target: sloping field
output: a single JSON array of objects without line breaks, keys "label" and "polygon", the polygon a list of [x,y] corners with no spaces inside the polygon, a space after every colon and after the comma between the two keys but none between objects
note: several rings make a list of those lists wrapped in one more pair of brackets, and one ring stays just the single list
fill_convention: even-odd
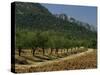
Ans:
[{"label": "sloping field", "polygon": [[95,53],[97,52],[92,49],[88,49],[88,51],[83,52],[76,54],[75,54],[61,58],[56,59],[52,60],[49,60],[49,59],[45,61],[42,61],[36,59],[37,61],[41,61],[40,62],[35,62],[31,60],[28,58],[26,59],[31,63],[33,64],[22,65],[16,64],[15,67],[15,71],[19,73],[32,72],[39,72],[52,71],[67,70],[82,69],[87,69],[96,68],[97,66],[97,60],[96,56],[97,54]]}]

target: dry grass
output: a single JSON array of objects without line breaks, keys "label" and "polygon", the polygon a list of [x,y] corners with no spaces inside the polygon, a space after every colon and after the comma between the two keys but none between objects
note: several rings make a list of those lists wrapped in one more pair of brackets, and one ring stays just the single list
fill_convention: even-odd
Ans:
[{"label": "dry grass", "polygon": [[[72,59],[68,59],[59,61],[61,59],[57,59],[59,60],[52,62],[54,63],[49,63],[45,64],[46,62],[47,61],[42,61],[42,64],[43,65],[34,66],[37,62],[41,62],[41,61],[35,61],[31,59],[35,59],[35,57],[32,58],[31,56],[30,60],[34,61],[30,64],[26,65],[17,64],[15,68],[15,71],[19,73],[32,72],[39,72],[52,71],[67,70],[83,69],[90,69],[98,67],[97,66],[97,56],[96,58],[97,52],[96,51],[92,51],[92,52],[84,54],[84,55],[79,56]],[[52,61],[54,60],[49,60]]]}]

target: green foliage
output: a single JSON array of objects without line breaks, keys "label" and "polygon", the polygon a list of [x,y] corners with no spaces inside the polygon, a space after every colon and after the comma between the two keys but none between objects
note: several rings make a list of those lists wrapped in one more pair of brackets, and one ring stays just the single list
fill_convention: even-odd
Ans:
[{"label": "green foliage", "polygon": [[94,39],[90,40],[90,42],[88,43],[88,47],[91,48],[97,49],[97,40],[95,39]]},{"label": "green foliage", "polygon": [[68,49],[72,47],[73,47],[72,42],[71,40],[65,39],[64,42],[64,48]]},{"label": "green foliage", "polygon": [[42,32],[40,33],[41,32],[37,33],[37,37],[36,35],[38,42],[38,47],[43,48],[47,48],[48,36],[48,32]]}]

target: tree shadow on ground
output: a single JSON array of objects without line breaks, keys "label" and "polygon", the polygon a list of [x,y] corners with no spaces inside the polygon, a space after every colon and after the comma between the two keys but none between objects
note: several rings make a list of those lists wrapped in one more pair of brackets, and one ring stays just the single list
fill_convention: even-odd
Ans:
[{"label": "tree shadow on ground", "polygon": [[34,58],[34,56],[30,58],[31,57],[24,56],[20,56],[26,59],[27,61],[27,59],[31,61],[38,62],[43,62],[43,60],[36,58]]},{"label": "tree shadow on ground", "polygon": [[44,56],[35,55],[33,56],[42,60],[50,60],[52,59],[48,57],[44,55]]},{"label": "tree shadow on ground", "polygon": [[44,55],[47,57],[51,60],[58,59],[60,57],[53,55]]}]

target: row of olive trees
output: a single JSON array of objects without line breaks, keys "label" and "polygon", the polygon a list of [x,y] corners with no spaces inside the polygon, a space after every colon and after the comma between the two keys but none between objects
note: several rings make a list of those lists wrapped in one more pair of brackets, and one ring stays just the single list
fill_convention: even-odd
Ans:
[{"label": "row of olive trees", "polygon": [[91,47],[96,46],[96,42],[94,41],[90,42],[85,40],[77,40],[79,39],[75,40],[71,39],[67,39],[67,37],[63,36],[56,35],[54,34],[49,33],[51,32],[46,31],[44,32],[17,32],[16,35],[16,49],[18,49],[19,53],[19,57],[22,50],[23,49],[29,49],[27,48],[32,49],[32,54],[34,55],[37,49],[38,48],[42,48],[43,54],[44,55],[45,55],[45,51],[48,47],[49,48],[51,49],[51,53],[49,54],[53,54],[52,53],[55,48],[55,53],[58,54],[60,48],[61,49],[63,50],[63,49],[67,50],[68,53],[68,49],[77,48],[75,47],[80,48],[82,46],[86,48],[90,46]]}]

